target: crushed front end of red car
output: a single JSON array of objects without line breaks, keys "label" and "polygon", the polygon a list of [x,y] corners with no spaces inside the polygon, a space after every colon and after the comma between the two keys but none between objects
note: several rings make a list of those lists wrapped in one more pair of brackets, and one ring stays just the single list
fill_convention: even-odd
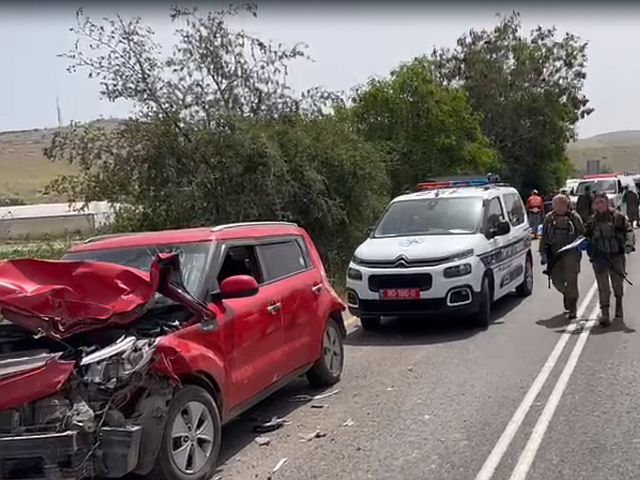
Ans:
[{"label": "crushed front end of red car", "polygon": [[152,264],[149,273],[108,263],[23,260],[0,263],[0,424],[0,479],[75,479],[96,476],[118,478],[130,473],[146,474],[152,469],[168,406],[177,383],[166,371],[167,359],[158,353],[164,337],[206,319],[208,328],[216,327],[212,312],[182,287],[177,255],[159,255]]}]

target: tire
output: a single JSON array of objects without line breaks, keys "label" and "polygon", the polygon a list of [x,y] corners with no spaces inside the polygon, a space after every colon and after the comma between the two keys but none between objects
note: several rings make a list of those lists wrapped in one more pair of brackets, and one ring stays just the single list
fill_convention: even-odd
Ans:
[{"label": "tire", "polygon": [[327,322],[325,331],[322,337],[322,343],[321,356],[307,373],[307,377],[310,384],[315,387],[327,387],[336,384],[340,379],[343,371],[344,363],[344,350],[343,337],[340,329],[335,320],[331,319]]},{"label": "tire", "polygon": [[374,331],[379,329],[381,325],[381,317],[361,317],[360,322],[363,329],[369,331]]},{"label": "tire", "polygon": [[483,278],[478,311],[474,315],[473,321],[475,325],[484,329],[488,328],[491,322],[491,292],[489,278],[486,276]]},{"label": "tire", "polygon": [[[170,405],[162,443],[154,468],[145,478],[149,480],[208,480],[213,477],[216,468],[221,445],[221,425],[220,414],[214,400],[206,390],[196,386],[185,386],[176,393]],[[194,418],[200,427],[194,434],[189,430],[190,422]],[[190,445],[186,447],[180,447],[181,440],[174,434],[184,432],[182,443]],[[196,448],[206,456],[196,457]],[[182,417],[182,429],[179,425],[178,417]],[[184,457],[184,468],[180,462]],[[202,435],[196,437],[198,431]],[[208,443],[204,438],[210,439]]]},{"label": "tire", "polygon": [[524,278],[522,283],[516,287],[516,292],[518,296],[523,297],[527,297],[532,295],[534,282],[533,275],[533,265],[531,257],[528,255],[525,264],[525,271]]}]

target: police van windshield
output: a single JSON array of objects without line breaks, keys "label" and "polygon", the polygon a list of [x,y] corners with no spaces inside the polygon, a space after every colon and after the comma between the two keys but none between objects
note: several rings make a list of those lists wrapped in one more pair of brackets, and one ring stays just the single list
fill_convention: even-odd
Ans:
[{"label": "police van windshield", "polygon": [[417,235],[469,234],[477,233],[481,224],[482,214],[482,197],[460,197],[458,198],[435,198],[408,200],[392,203],[384,214],[375,232],[373,237],[391,237]]},{"label": "police van windshield", "polygon": [[612,178],[610,179],[605,179],[593,180],[581,182],[578,186],[576,190],[576,195],[585,194],[585,189],[588,185],[591,189],[591,193],[599,193],[617,194],[617,179]]}]

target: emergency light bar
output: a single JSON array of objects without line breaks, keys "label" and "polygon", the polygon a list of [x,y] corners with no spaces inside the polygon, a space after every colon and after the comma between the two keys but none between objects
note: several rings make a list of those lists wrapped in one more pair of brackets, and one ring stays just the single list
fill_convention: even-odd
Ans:
[{"label": "emergency light bar", "polygon": [[586,180],[590,179],[607,178],[612,178],[617,176],[619,174],[611,173],[606,173],[604,174],[594,174],[586,175],[582,178]]},{"label": "emergency light bar", "polygon": [[443,189],[452,188],[477,187],[486,186],[492,184],[498,184],[499,180],[498,176],[489,175],[485,177],[473,178],[462,180],[454,180],[432,181],[422,182],[417,184],[416,189],[418,191]]}]

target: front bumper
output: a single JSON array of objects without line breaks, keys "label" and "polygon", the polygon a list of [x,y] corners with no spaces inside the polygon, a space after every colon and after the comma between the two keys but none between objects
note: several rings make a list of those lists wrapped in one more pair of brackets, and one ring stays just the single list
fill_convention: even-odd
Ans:
[{"label": "front bumper", "polygon": [[[470,285],[454,286],[443,298],[431,298],[415,300],[394,300],[360,299],[356,291],[351,289],[347,291],[349,310],[352,315],[360,318],[370,316],[420,316],[440,314],[465,315],[477,312],[479,308],[480,296]],[[451,295],[460,292],[458,298]]]},{"label": "front bumper", "polygon": [[138,462],[142,430],[141,426],[129,426],[121,428],[103,427],[97,436],[75,431],[48,433],[34,433],[5,435],[0,433],[0,480],[73,480],[91,477],[95,475],[105,476],[109,478],[119,478],[134,470]]}]

